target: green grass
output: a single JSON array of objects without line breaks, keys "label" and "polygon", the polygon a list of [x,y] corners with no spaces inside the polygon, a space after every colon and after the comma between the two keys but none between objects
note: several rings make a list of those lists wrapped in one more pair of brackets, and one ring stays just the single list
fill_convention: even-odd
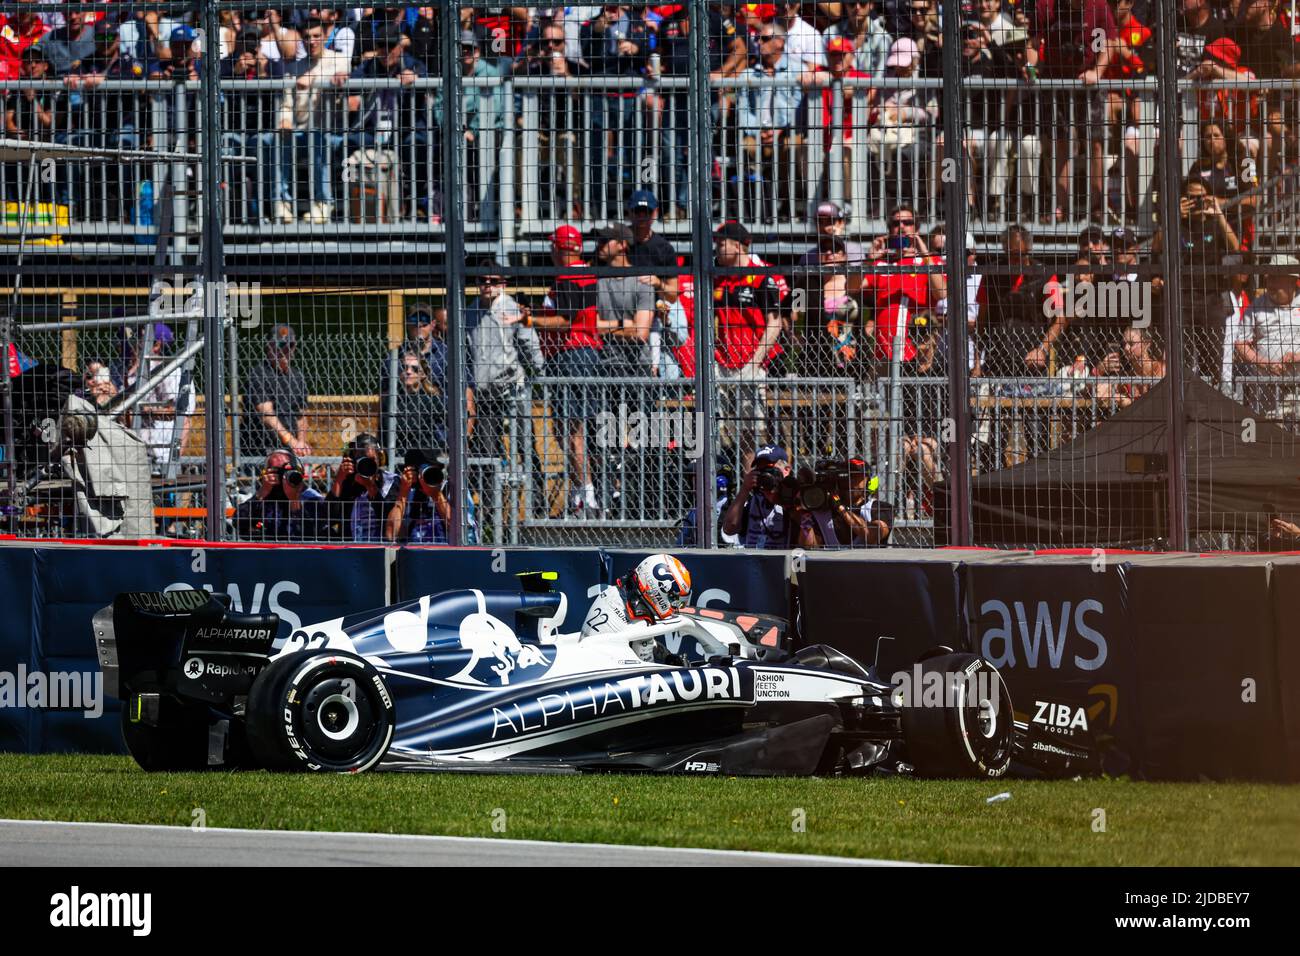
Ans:
[{"label": "green grass", "polygon": [[[0,754],[0,817],[190,825],[195,807],[205,810],[207,826],[436,834],[814,853],[960,864],[1033,865],[1294,865],[1300,863],[1300,787],[1253,784],[1147,784],[1123,780],[964,782],[890,779],[758,779],[628,776],[525,776],[437,774],[330,776],[239,774],[145,774],[126,757]],[[493,810],[505,810],[506,834],[493,833]],[[806,832],[792,829],[797,808],[806,814]],[[1094,832],[1095,810],[1105,810],[1105,832]],[[1006,790],[1011,799],[989,805],[985,799]]]}]

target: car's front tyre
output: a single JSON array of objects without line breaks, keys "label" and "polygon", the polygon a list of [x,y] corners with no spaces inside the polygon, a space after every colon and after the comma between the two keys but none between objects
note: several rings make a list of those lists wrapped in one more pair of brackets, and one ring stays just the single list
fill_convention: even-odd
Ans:
[{"label": "car's front tyre", "polygon": [[991,663],[969,653],[955,653],[932,657],[918,663],[911,673],[920,673],[922,687],[909,687],[901,706],[902,729],[909,762],[920,776],[994,779],[1004,776],[1010,768],[1013,750],[1014,720],[1010,694],[998,670]]},{"label": "car's front tyre", "polygon": [[278,657],[258,675],[250,690],[246,714],[248,742],[260,765],[272,770],[353,773],[370,769],[382,759],[391,742],[396,722],[392,698],[378,671],[366,660],[347,652],[311,650]]}]

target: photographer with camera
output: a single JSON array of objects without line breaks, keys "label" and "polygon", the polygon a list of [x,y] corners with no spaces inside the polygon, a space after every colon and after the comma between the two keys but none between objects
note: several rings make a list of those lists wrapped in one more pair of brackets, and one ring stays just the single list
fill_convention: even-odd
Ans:
[{"label": "photographer with camera", "polygon": [[330,515],[327,530],[331,539],[357,542],[376,543],[384,541],[385,508],[384,501],[397,479],[396,473],[384,469],[384,455],[377,437],[364,432],[352,440],[345,449],[323,508]]},{"label": "photographer with camera", "polygon": [[849,473],[845,467],[834,461],[821,460],[814,469],[800,468],[796,485],[786,493],[792,494],[798,530],[795,544],[802,549],[832,549],[846,547],[865,538],[866,528],[862,518],[845,505],[843,494],[848,491]]},{"label": "photographer with camera", "polygon": [[736,536],[743,548],[782,549],[790,546],[790,529],[786,506],[781,503],[782,488],[792,471],[786,450],[778,445],[759,448],[734,498],[724,514],[722,528],[723,534]]},{"label": "photographer with camera", "polygon": [[325,497],[309,486],[299,459],[291,450],[281,448],[270,451],[262,468],[253,496],[239,505],[235,511],[234,521],[238,538],[247,541],[280,542],[299,542],[317,539],[320,514],[319,505]]},{"label": "photographer with camera", "polygon": [[[447,477],[445,465],[431,451],[415,449],[407,452],[402,469],[386,498],[388,509],[384,532],[384,541],[402,544],[445,544],[449,542],[449,527],[452,518],[450,500],[455,488]],[[465,544],[477,544],[473,503],[467,494],[464,502],[467,515],[468,533]]]}]

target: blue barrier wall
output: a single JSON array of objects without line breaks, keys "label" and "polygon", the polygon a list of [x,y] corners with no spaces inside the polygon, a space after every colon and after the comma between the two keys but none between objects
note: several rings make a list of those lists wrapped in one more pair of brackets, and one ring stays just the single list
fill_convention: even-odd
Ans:
[{"label": "blue barrier wall", "polygon": [[[1300,644],[1294,622],[1300,619],[1300,557],[1113,556],[1099,566],[1096,559],[957,550],[807,556],[794,562],[786,554],[678,552],[692,573],[697,603],[796,618],[803,643],[828,643],[866,662],[877,662],[886,674],[909,667],[918,654],[940,643],[981,653],[1003,669],[1019,715],[1025,718],[1037,697],[1080,702],[1095,732],[1113,743],[1109,770],[1159,779],[1231,778],[1300,780]],[[629,571],[648,552],[612,550],[377,549],[8,547],[0,547],[0,601],[6,620],[0,635],[0,750],[120,752],[116,701],[105,701],[99,719],[3,699],[19,672],[77,672],[91,683],[97,672],[90,631],[91,616],[121,591],[196,587],[227,593],[238,610],[281,614],[283,637],[293,628],[425,593],[464,587],[513,588],[516,572],[555,570],[570,607],[564,630],[577,630],[594,589]]]},{"label": "blue barrier wall", "polygon": [[[78,674],[87,691],[98,672],[91,632],[91,617],[122,591],[203,588],[230,595],[235,608],[250,613],[273,611],[281,615],[281,638],[300,624],[330,619],[359,608],[384,604],[386,565],[383,549],[131,548],[53,547],[0,547],[1,595],[6,601],[6,630],[0,637],[0,670],[14,673],[20,660],[30,672]],[[63,712],[48,708],[0,708],[0,748],[29,751],[120,751],[116,700],[107,700],[101,718],[87,718],[81,711]]]}]

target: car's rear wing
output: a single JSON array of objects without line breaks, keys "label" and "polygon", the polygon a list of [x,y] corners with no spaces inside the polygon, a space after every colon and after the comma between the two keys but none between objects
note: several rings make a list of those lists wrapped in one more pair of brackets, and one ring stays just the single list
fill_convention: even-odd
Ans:
[{"label": "car's rear wing", "polygon": [[229,597],[199,590],[185,589],[166,592],[127,592],[119,594],[112,604],[95,614],[92,623],[94,640],[107,694],[124,700],[141,689],[171,691],[179,696],[216,703],[247,692],[254,676],[267,661],[280,624],[276,614],[241,614],[230,612]]}]

